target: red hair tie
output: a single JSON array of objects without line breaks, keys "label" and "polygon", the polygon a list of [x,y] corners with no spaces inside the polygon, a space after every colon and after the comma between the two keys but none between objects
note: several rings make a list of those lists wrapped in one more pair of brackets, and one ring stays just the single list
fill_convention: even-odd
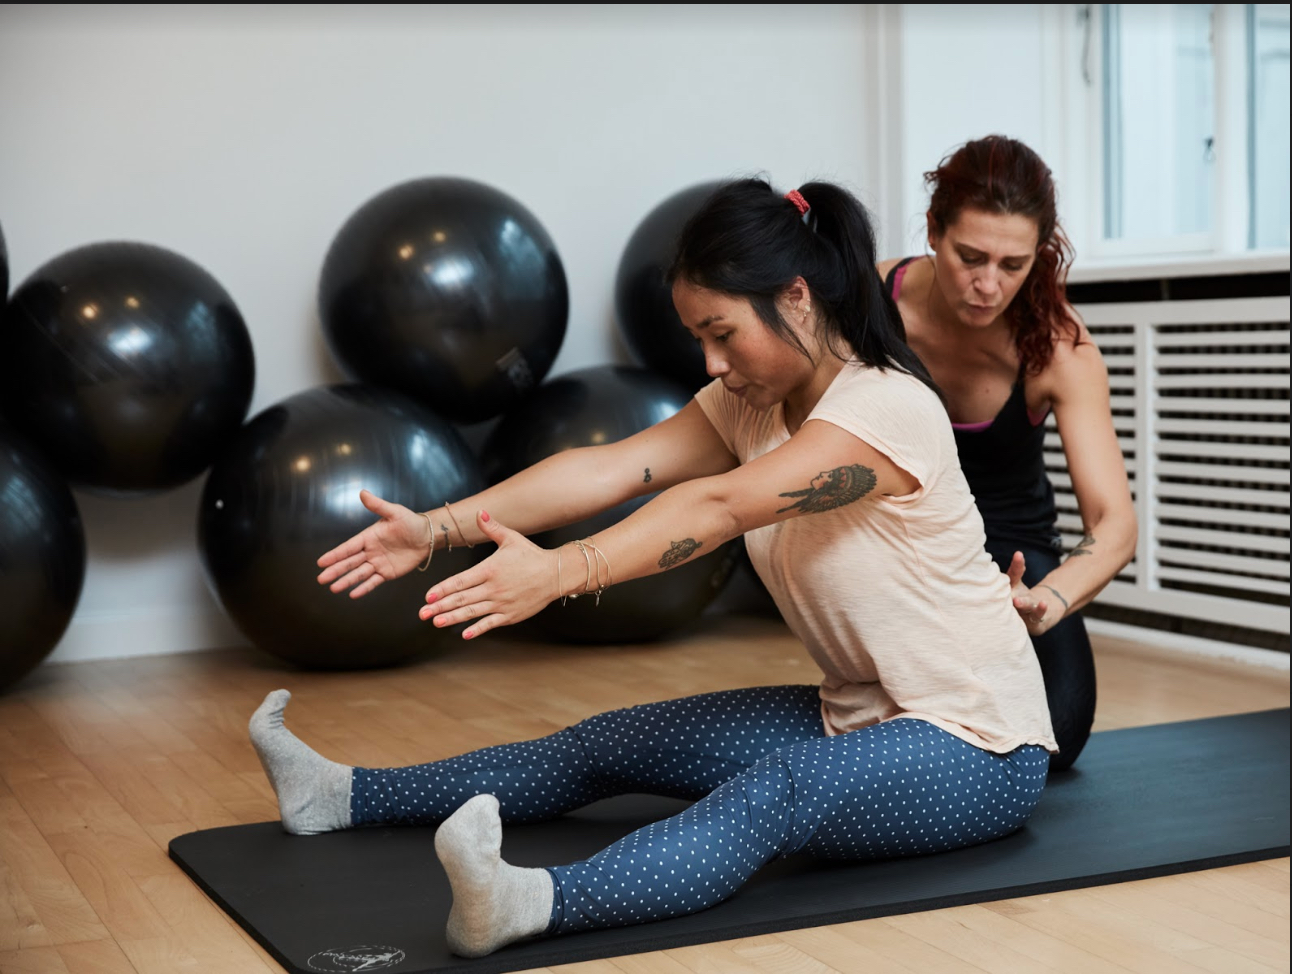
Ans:
[{"label": "red hair tie", "polygon": [[799,191],[796,189],[786,193],[784,198],[793,203],[801,215],[806,215],[810,207],[809,204]]}]

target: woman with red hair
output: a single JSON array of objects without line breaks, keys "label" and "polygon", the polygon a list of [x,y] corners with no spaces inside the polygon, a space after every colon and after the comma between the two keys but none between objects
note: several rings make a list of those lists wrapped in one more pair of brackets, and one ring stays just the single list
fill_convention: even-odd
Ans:
[{"label": "woman with red hair", "polygon": [[[900,311],[910,343],[944,393],[964,471],[986,526],[988,551],[1014,584],[1015,606],[1027,625],[1042,668],[1059,753],[1051,757],[1051,769],[1070,767],[1088,738],[1095,708],[1095,672],[1089,641],[1078,612],[1133,558],[1138,528],[1123,461],[1113,425],[1106,368],[1081,319],[1065,299],[1065,279],[1073,252],[1058,222],[1055,185],[1050,170],[1033,150],[1015,139],[991,136],[964,144],[924,177],[931,194],[927,217],[928,255],[884,262],[878,268]],[[1046,473],[1043,454],[1045,418],[1053,411],[1084,526],[1082,541],[1063,559],[1053,491]]]}]

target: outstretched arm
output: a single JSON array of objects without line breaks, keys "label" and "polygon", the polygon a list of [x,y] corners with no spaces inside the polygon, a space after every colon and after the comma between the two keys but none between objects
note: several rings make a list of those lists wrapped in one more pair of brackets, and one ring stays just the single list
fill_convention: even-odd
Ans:
[{"label": "outstretched arm", "polygon": [[402,576],[427,560],[430,550],[494,539],[477,523],[476,512],[485,509],[523,535],[578,521],[629,499],[693,478],[713,475],[731,468],[736,462],[694,400],[674,416],[638,434],[612,444],[563,451],[475,495],[452,499],[449,505],[421,513],[363,492],[360,499],[380,520],[320,557],[318,581],[336,592],[350,590],[351,597],[360,597],[385,581]]},{"label": "outstretched arm", "polygon": [[755,528],[796,517],[817,515],[849,504],[872,503],[879,495],[907,495],[919,486],[915,478],[868,444],[833,424],[817,420],[806,423],[787,443],[757,459],[725,473],[678,483],[619,523],[587,539],[585,549],[570,545],[556,550],[541,549],[498,522],[502,519],[480,512],[480,530],[500,543],[498,552],[479,564],[432,587],[420,616],[442,626],[477,620],[462,634],[468,639],[498,626],[513,624],[534,614],[558,597],[594,591],[606,585],[665,571],[716,549],[720,544]]},{"label": "outstretched arm", "polygon": [[1064,341],[1056,350],[1052,396],[1057,423],[1083,524],[1083,537],[1064,562],[1029,590],[1021,584],[1022,558],[1017,553],[1009,572],[1015,591],[1015,604],[1033,636],[1041,634],[1073,612],[1088,604],[1134,556],[1138,528],[1123,458],[1113,425],[1107,371],[1097,347],[1090,341],[1074,347]]}]

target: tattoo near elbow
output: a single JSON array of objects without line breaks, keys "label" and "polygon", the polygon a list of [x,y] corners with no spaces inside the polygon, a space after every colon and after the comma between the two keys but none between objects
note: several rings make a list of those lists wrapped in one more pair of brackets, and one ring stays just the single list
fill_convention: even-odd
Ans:
[{"label": "tattoo near elbow", "polygon": [[1092,534],[1086,533],[1069,554],[1068,558],[1092,554],[1090,547],[1097,542]]},{"label": "tattoo near elbow", "polygon": [[663,553],[658,562],[660,568],[666,570],[681,564],[702,547],[702,543],[689,538],[684,540],[671,542],[669,549]]},{"label": "tattoo near elbow", "polygon": [[778,514],[793,510],[803,513],[819,513],[835,509],[857,501],[872,491],[876,487],[877,477],[872,469],[860,464],[838,467],[829,471],[821,471],[811,482],[809,487],[795,491],[785,492],[777,495],[786,498],[799,498],[796,502],[778,510]]}]

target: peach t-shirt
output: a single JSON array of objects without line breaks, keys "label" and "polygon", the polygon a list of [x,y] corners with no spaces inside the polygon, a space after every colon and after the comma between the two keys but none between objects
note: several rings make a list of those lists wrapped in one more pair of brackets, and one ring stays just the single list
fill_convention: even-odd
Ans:
[{"label": "peach t-shirt", "polygon": [[[841,371],[806,420],[824,420],[852,433],[914,475],[921,487],[902,497],[874,496],[827,512],[805,515],[748,532],[745,539],[751,560],[787,622],[824,673],[820,691],[826,733],[838,734],[896,717],[922,718],[981,748],[1002,754],[1027,743],[1056,750],[1041,672],[1025,626],[1011,604],[1009,584],[985,550],[984,526],[961,470],[949,420],[939,398],[918,379],[894,369],[880,371],[852,360]],[[759,413],[714,382],[698,391],[696,400],[734,455],[744,464],[789,440],[781,404]]]}]

